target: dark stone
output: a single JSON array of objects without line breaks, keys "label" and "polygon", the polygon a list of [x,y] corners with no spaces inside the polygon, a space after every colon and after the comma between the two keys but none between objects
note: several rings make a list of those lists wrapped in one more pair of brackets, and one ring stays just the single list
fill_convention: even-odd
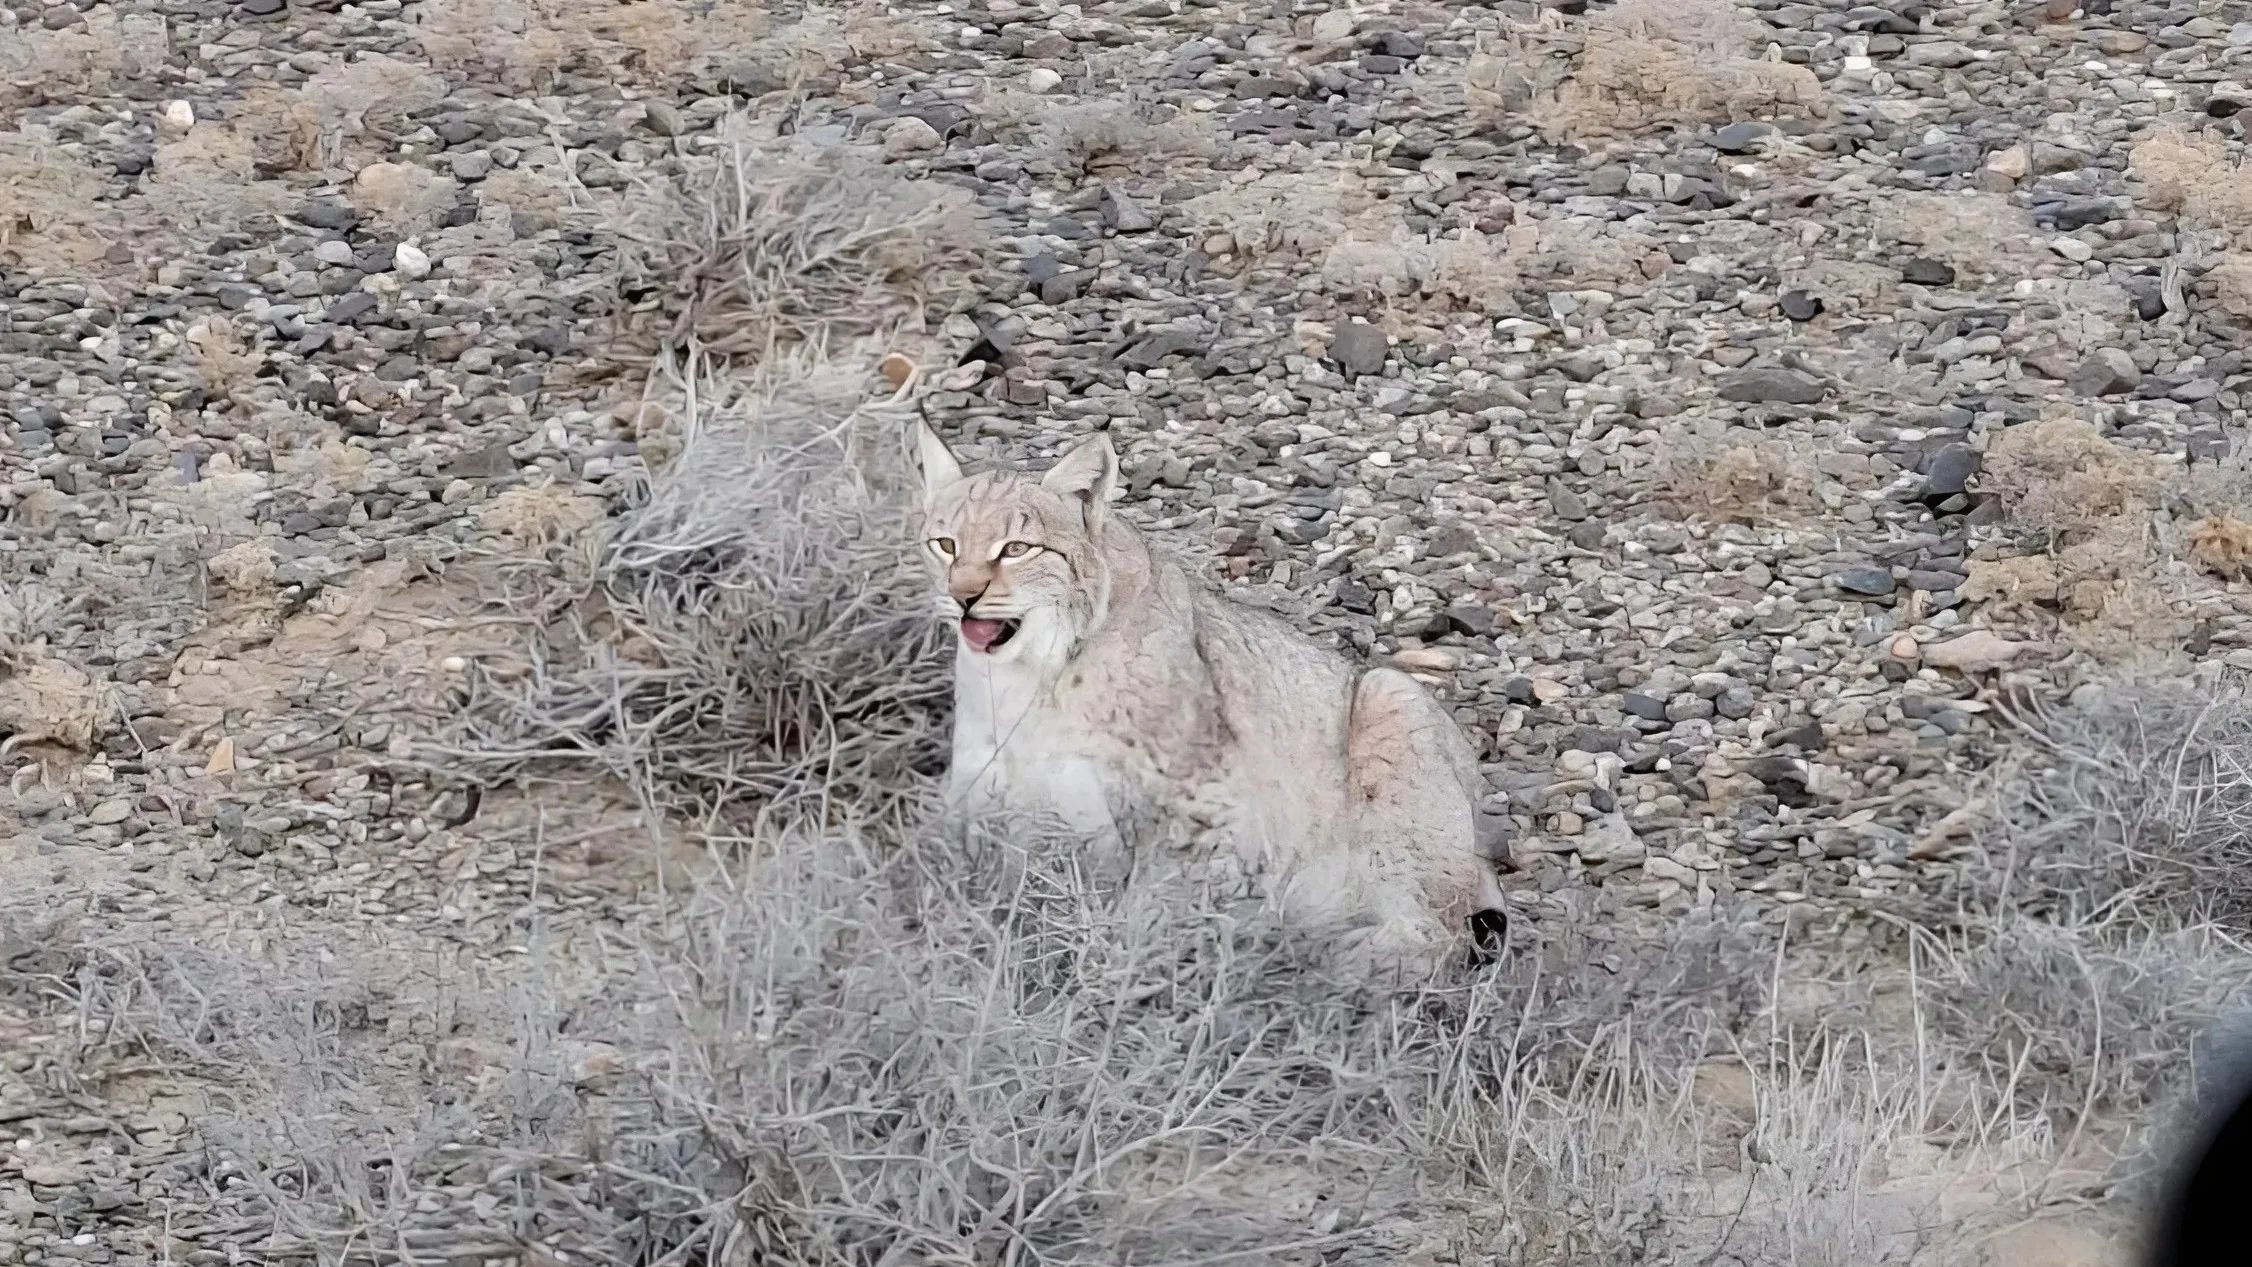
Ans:
[{"label": "dark stone", "polygon": [[1666,700],[1636,692],[1627,692],[1622,697],[1622,707],[1630,714],[1645,720],[1662,722],[1666,720]]},{"label": "dark stone", "polygon": [[1737,122],[1718,129],[1708,140],[1714,149],[1732,155],[1750,153],[1758,149],[1763,140],[1774,133],[1775,129],[1770,124],[1755,122]]},{"label": "dark stone", "polygon": [[1717,391],[1722,399],[1740,403],[1777,403],[1807,405],[1818,403],[1827,393],[1823,385],[1794,372],[1777,368],[1754,368],[1735,371],[1721,376]]},{"label": "dark stone", "polygon": [[1775,747],[1796,747],[1808,753],[1819,751],[1823,748],[1825,740],[1824,732],[1819,722],[1810,722],[1801,726],[1773,733],[1768,738],[1768,745]]},{"label": "dark stone", "polygon": [[1043,230],[1044,233],[1070,241],[1083,241],[1097,236],[1095,231],[1083,222],[1071,216],[1060,216],[1049,221]]},{"label": "dark stone", "polygon": [[242,0],[241,11],[247,16],[255,18],[273,17],[284,12],[286,8],[285,0]]},{"label": "dark stone", "polygon": [[1601,548],[1607,535],[1607,525],[1598,521],[1589,520],[1575,525],[1567,534],[1567,538],[1572,545],[1583,550],[1594,551]]},{"label": "dark stone", "polygon": [[1080,297],[1095,278],[1095,269],[1073,269],[1060,272],[1039,285],[1042,302],[1052,306],[1064,304]]},{"label": "dark stone", "polygon": [[341,297],[327,308],[325,319],[328,323],[339,325],[355,323],[375,311],[379,305],[376,297],[363,291],[355,291]]},{"label": "dark stone", "polygon": [[1801,322],[1810,320],[1824,311],[1825,304],[1820,298],[1802,290],[1794,289],[1783,293],[1779,301],[1782,312],[1792,321]]},{"label": "dark stone", "polygon": [[1514,704],[1523,705],[1532,705],[1538,703],[1533,680],[1529,676],[1518,675],[1506,679],[1502,684],[1501,689],[1505,699]]},{"label": "dark stone", "polygon": [[1381,54],[1365,54],[1359,60],[1360,68],[1373,75],[1388,76],[1403,73],[1407,67],[1407,60],[1399,57]]},{"label": "dark stone", "polygon": [[298,209],[295,219],[309,226],[337,233],[347,233],[357,226],[359,219],[358,213],[345,201],[332,198],[311,199]]},{"label": "dark stone", "polygon": [[1830,578],[1838,588],[1848,593],[1873,597],[1880,597],[1892,594],[1895,589],[1895,580],[1889,570],[1872,567],[1848,568]]},{"label": "dark stone", "polygon": [[1955,269],[1940,261],[1919,257],[1908,260],[1902,267],[1903,281],[1919,285],[1942,287],[1952,286],[1956,279]]},{"label": "dark stone", "polygon": [[1329,358],[1349,375],[1373,374],[1382,370],[1389,348],[1388,340],[1380,328],[1363,323],[1347,321],[1339,325],[1328,351]]},{"label": "dark stone", "polygon": [[2071,390],[2083,396],[2104,396],[2133,392],[2141,383],[2141,372],[2130,355],[2118,348],[2099,348],[2085,359],[2067,384]]},{"label": "dark stone", "polygon": [[1978,451],[1965,443],[1952,443],[1933,451],[1922,465],[1926,480],[1925,491],[1926,496],[1944,497],[1965,492],[1969,478],[1980,471],[1982,458]]},{"label": "dark stone", "polygon": [[461,454],[443,469],[443,476],[449,479],[489,479],[506,477],[515,473],[518,468],[505,443],[497,443]]}]

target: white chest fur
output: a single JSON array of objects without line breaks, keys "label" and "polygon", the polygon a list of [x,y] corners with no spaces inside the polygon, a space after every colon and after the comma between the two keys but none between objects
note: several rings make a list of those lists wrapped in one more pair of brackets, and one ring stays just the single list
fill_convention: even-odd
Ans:
[{"label": "white chest fur", "polygon": [[1113,832],[1112,793],[1099,750],[1100,741],[1057,705],[1048,675],[1023,661],[978,654],[964,648],[957,659],[951,782],[952,793],[967,805],[1054,812],[1075,830],[1098,837]]}]

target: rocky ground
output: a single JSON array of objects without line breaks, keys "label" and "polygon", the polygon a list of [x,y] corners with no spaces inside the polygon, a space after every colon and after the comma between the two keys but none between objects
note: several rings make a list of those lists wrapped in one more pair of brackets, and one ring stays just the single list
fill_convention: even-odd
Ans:
[{"label": "rocky ground", "polygon": [[[1616,931],[1730,903],[1835,933],[1948,906],[2016,705],[2066,697],[2126,665],[2252,664],[2240,466],[2252,269],[2232,238],[2252,190],[2236,168],[2252,77],[2252,12],[2221,3],[1492,5],[1145,0],[840,7],[486,1],[9,3],[0,24],[0,580],[0,710],[15,798],[0,813],[8,973],[0,1064],[0,1262],[267,1262],[308,1252],[312,1234],[274,1225],[262,1183],[215,1165],[195,1121],[224,1089],[112,1034],[97,1078],[57,1021],[136,988],[103,947],[247,945],[390,980],[390,994],[353,1001],[378,1081],[481,1066],[476,1027],[418,1033],[455,974],[481,978],[535,941],[600,961],[652,883],[635,805],[472,789],[417,747],[443,730],[472,660],[508,654],[521,633],[485,602],[633,486],[650,440],[618,333],[663,296],[618,281],[640,206],[738,110],[774,143],[847,149],[976,210],[981,264],[912,339],[928,418],[981,456],[1040,458],[1096,426],[1118,438],[1137,520],[1210,546],[1219,580],[1432,681],[1483,747],[1525,939],[1566,923]],[[430,1251],[456,1263],[520,1257],[507,1236],[447,1239],[433,1214]]]}]

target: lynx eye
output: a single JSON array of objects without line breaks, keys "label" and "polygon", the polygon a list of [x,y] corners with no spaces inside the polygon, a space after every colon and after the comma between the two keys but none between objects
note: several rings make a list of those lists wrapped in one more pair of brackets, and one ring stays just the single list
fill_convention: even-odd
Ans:
[{"label": "lynx eye", "polygon": [[1016,559],[1024,557],[1032,553],[1035,547],[1028,543],[1020,541],[1010,541],[1003,545],[1000,552],[1000,557],[1004,559]]},{"label": "lynx eye", "polygon": [[952,557],[956,552],[956,542],[951,538],[947,537],[933,538],[929,543],[935,550],[945,556]]}]

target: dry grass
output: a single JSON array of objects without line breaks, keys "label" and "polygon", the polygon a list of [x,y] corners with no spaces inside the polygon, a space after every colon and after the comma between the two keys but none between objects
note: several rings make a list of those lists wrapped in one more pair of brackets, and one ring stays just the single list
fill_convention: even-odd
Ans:
[{"label": "dry grass", "polygon": [[1879,241],[1889,249],[1906,247],[1923,256],[1941,261],[1967,276],[1981,278],[2027,275],[2054,259],[2037,241],[2031,215],[1999,194],[1959,191],[1955,192],[1906,192],[1887,195],[1875,208],[1875,227]]},{"label": "dry grass", "polygon": [[831,372],[769,396],[712,396],[708,381],[669,398],[680,453],[608,527],[587,593],[544,593],[540,605],[569,618],[538,651],[538,669],[528,682],[488,684],[464,743],[494,772],[585,762],[633,782],[694,789],[704,811],[766,805],[817,789],[815,813],[830,801],[876,811],[943,766],[944,744],[933,730],[947,703],[945,630],[931,616],[924,579],[901,543],[908,539],[905,411],[867,402],[859,376]]},{"label": "dry grass", "polygon": [[27,108],[52,103],[72,104],[87,95],[108,92],[125,68],[125,38],[117,12],[106,6],[88,11],[81,26],[60,30],[11,25],[5,40],[0,40],[0,107]]},{"label": "dry grass", "polygon": [[888,169],[845,153],[810,150],[758,135],[749,119],[738,118],[723,126],[717,154],[697,162],[677,184],[645,192],[622,225],[618,291],[628,312],[623,324],[631,342],[645,351],[689,349],[748,368],[797,350],[815,352],[932,321],[969,288],[960,282],[982,250],[982,237],[962,196],[942,186],[904,180]]},{"label": "dry grass", "polygon": [[755,54],[771,20],[756,0],[721,0],[706,7],[650,3],[617,4],[598,0],[428,0],[416,7],[415,33],[422,52],[440,67],[481,71],[521,92],[552,90],[567,71],[577,69],[600,74],[629,75],[637,82],[669,80],[709,86],[722,65]]},{"label": "dry grass", "polygon": [[1756,441],[1721,417],[1691,416],[1672,421],[1649,449],[1645,467],[1641,471],[1680,508],[1694,514],[1747,523],[1802,515],[1817,505],[1814,455],[1793,446],[1776,434],[1762,435]]},{"label": "dry grass", "polygon": [[2010,428],[1993,437],[1984,462],[1981,487],[2001,497],[2007,523],[2033,555],[1980,563],[1966,596],[1999,599],[2024,614],[2052,607],[2069,643],[2106,663],[2176,655],[2194,627],[2184,608],[2185,583],[2154,525],[2154,513],[2173,499],[2184,483],[2180,470],[2146,454],[2115,445],[2084,419],[2058,416]]},{"label": "dry grass", "polygon": [[1465,92],[1473,109],[1499,126],[1523,118],[1551,136],[1578,138],[1645,133],[1652,129],[1785,114],[1824,115],[1829,105],[1817,79],[1807,67],[1786,64],[1770,52],[1765,27],[1729,0],[1697,0],[1671,4],[1656,0],[1625,0],[1617,6],[1567,24],[1544,12],[1542,20],[1513,29],[1502,46],[1474,55],[1465,70]]}]

